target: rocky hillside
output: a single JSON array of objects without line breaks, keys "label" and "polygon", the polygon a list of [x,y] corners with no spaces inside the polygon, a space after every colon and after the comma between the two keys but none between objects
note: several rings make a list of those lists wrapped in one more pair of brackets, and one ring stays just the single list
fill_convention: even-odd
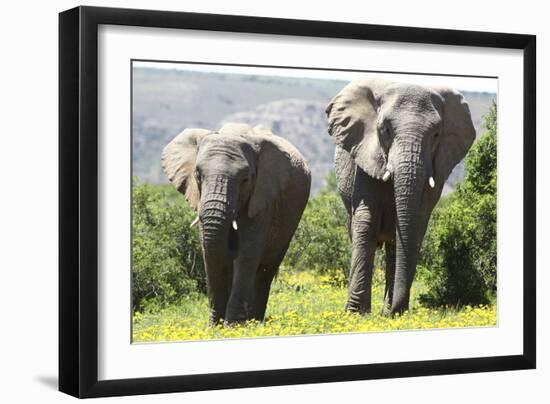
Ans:
[{"label": "rocky hillside", "polygon": [[239,112],[230,115],[220,122],[219,127],[227,122],[243,122],[254,126],[260,123],[270,128],[272,132],[289,140],[302,154],[307,160],[312,173],[312,189],[314,193],[323,187],[325,178],[333,167],[334,146],[327,131],[325,110],[326,104],[296,99],[288,99],[262,104],[248,111]]},{"label": "rocky hillside", "polygon": [[[312,173],[312,193],[316,193],[324,184],[324,180],[332,168],[334,147],[327,132],[325,108],[329,101],[346,83],[342,81],[298,78],[206,73],[186,71],[134,68],[132,133],[133,161],[133,174],[145,182],[155,183],[166,182],[160,163],[160,151],[178,132],[189,127],[218,128],[225,122],[244,122],[253,125],[262,124],[294,144],[308,160]],[[487,111],[494,94],[484,93],[463,93],[468,100],[478,134],[481,128],[482,117]],[[453,173],[448,183],[447,191],[452,189],[452,184],[463,177],[463,168],[459,166]]]}]

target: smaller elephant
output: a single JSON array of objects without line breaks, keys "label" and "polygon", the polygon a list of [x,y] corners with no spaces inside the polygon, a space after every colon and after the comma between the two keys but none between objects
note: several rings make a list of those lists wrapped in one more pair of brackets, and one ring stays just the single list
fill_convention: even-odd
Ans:
[{"label": "smaller elephant", "polygon": [[230,123],[225,125],[217,132],[204,129],[187,129],[175,137],[163,150],[162,163],[164,171],[170,181],[186,198],[192,207],[199,212],[193,225],[198,223],[205,266],[210,313],[210,324],[216,324],[224,320],[227,325],[252,319],[263,321],[272,281],[287,250],[308,200],[311,180],[310,171],[302,155],[286,140],[271,133],[266,127],[258,126],[253,128],[245,124]]}]

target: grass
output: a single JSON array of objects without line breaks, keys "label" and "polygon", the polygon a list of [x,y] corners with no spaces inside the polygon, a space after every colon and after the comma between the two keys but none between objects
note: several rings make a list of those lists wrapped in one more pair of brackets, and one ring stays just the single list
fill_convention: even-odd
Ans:
[{"label": "grass", "polygon": [[211,327],[207,325],[208,313],[208,304],[205,296],[186,297],[179,304],[154,312],[136,312],[133,317],[133,342],[151,342],[255,337],[268,336],[281,336],[400,330],[492,326],[496,325],[496,305],[457,308],[449,307],[433,309],[420,306],[417,298],[422,291],[422,282],[416,281],[413,285],[410,310],[401,315],[390,318],[381,315],[384,288],[382,271],[375,271],[373,287],[372,313],[364,316],[343,311],[347,293],[341,270],[331,275],[320,275],[309,272],[293,273],[284,269],[274,281],[266,315],[266,320],[263,324],[252,321],[246,324],[232,327]]}]

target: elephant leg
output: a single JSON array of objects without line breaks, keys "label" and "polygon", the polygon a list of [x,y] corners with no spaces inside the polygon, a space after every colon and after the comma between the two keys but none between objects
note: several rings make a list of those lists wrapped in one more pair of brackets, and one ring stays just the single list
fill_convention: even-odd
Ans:
[{"label": "elephant leg", "polygon": [[394,283],[395,275],[395,264],[396,256],[395,258],[396,249],[394,242],[385,241],[386,260],[385,283],[385,292],[383,312],[384,315],[389,315],[391,311],[393,296]]},{"label": "elephant leg", "polygon": [[352,247],[350,278],[346,310],[361,313],[370,313],[371,309],[371,289],[374,260],[375,251],[377,247],[377,231],[376,220],[369,209],[365,205],[360,205],[354,212],[351,223]]},{"label": "elephant leg", "polygon": [[254,309],[256,298],[256,294],[255,290],[257,273],[260,262],[259,254],[255,253],[249,253],[239,254],[239,257],[235,260],[233,278],[233,282],[227,306],[225,319],[228,324],[243,322],[254,317]]},{"label": "elephant leg", "polygon": [[233,270],[233,262],[231,262],[228,267],[227,272],[226,280],[227,290],[227,299],[228,299],[231,293],[232,288],[233,276],[234,271]]},{"label": "elephant leg", "polygon": [[262,265],[257,275],[256,282],[256,290],[257,294],[255,312],[254,318],[260,321],[265,320],[265,314],[271,286],[274,278],[278,271],[279,267],[285,256],[290,244],[290,239],[287,244],[281,249],[280,249],[270,257],[269,257],[266,265]]},{"label": "elephant leg", "polygon": [[206,272],[207,274],[207,285],[209,305],[210,308],[209,323],[214,326],[221,322],[225,316],[229,293],[228,283],[229,281],[228,276],[229,272],[228,267],[224,266],[215,270],[211,268],[207,268]]},{"label": "elephant leg", "polygon": [[256,301],[254,318],[260,321],[264,321],[266,308],[269,296],[271,285],[274,277],[278,269],[266,268],[261,268],[257,275],[256,280]]},{"label": "elephant leg", "polygon": [[245,228],[239,229],[239,250],[233,265],[233,280],[226,311],[225,319],[228,324],[246,321],[253,318],[255,314],[254,308],[256,304],[256,279],[262,256],[268,227],[261,218],[252,223]]}]

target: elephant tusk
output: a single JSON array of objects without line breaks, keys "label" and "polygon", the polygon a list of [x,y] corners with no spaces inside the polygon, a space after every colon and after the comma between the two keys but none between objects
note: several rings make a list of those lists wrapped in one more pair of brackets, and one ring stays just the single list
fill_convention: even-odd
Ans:
[{"label": "elephant tusk", "polygon": [[431,188],[434,188],[435,186],[435,182],[433,177],[431,175],[429,178],[429,181],[428,181]]},{"label": "elephant tusk", "polygon": [[388,170],[386,170],[382,178],[383,181],[386,182],[390,179],[391,175],[390,171]]},{"label": "elephant tusk", "polygon": [[238,230],[238,228],[236,220],[233,220],[232,225],[232,226],[234,230]]},{"label": "elephant tusk", "polygon": [[199,221],[199,216],[197,216],[190,225],[190,227],[194,227]]}]

